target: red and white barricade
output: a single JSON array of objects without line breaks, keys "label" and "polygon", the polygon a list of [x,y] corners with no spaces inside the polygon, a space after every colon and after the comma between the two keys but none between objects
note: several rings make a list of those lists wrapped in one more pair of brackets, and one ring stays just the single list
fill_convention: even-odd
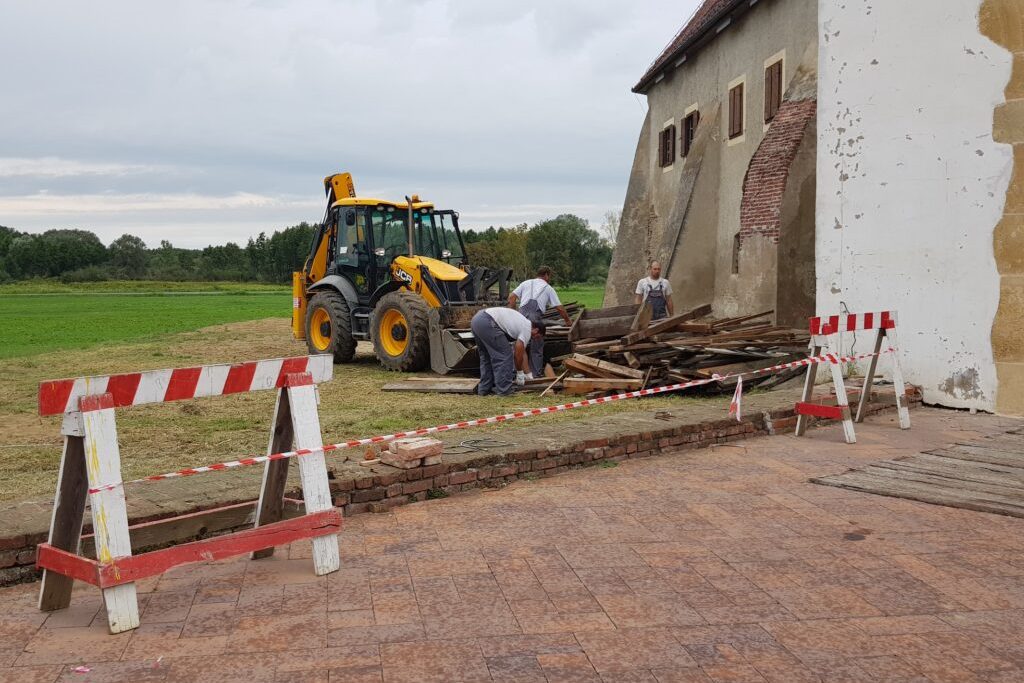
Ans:
[{"label": "red and white barricade", "polygon": [[[63,414],[64,445],[48,541],[37,547],[37,566],[44,570],[38,608],[51,611],[69,607],[73,580],[85,581],[102,589],[111,634],[131,629],[140,625],[135,581],[161,573],[175,566],[250,553],[255,558],[271,555],[275,546],[311,537],[315,573],[322,576],[340,567],[337,538],[342,522],[341,512],[332,505],[323,450],[298,460],[306,515],[284,520],[284,496],[288,463],[285,459],[267,460],[253,529],[136,555],[132,553],[114,410],[121,407],[278,388],[278,396],[268,454],[278,453],[292,447],[316,449],[323,446],[317,406],[316,384],[331,379],[333,368],[331,356],[324,355],[60,380],[41,383],[39,395],[40,415]],[[90,504],[97,560],[79,555],[86,499]]]},{"label": "red and white barricade", "polygon": [[[903,377],[900,366],[896,332],[897,315],[895,311],[884,311],[873,313],[837,315],[811,318],[809,328],[811,336],[810,347],[810,356],[819,356],[823,352],[832,359],[829,364],[834,384],[837,406],[823,405],[811,402],[816,376],[817,364],[810,365],[806,376],[802,400],[795,406],[798,417],[795,435],[800,436],[805,433],[810,417],[842,419],[846,443],[856,443],[854,422],[862,422],[871,395],[879,356],[888,353],[892,355],[892,375],[896,397],[900,429],[910,429],[910,418]],[[876,331],[874,349],[871,355],[855,419],[851,414],[840,361],[830,349],[830,338],[836,338],[843,332]],[[888,348],[883,352],[884,341]]]}]

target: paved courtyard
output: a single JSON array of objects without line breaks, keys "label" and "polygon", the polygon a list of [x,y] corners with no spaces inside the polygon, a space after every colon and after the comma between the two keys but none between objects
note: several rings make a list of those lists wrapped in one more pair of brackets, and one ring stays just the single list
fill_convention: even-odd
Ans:
[{"label": "paved courtyard", "polygon": [[266,561],[241,560],[180,568],[140,585],[143,625],[134,632],[109,636],[97,589],[77,587],[71,609],[47,615],[34,610],[38,583],[0,590],[0,681],[284,681],[337,682],[516,681],[798,682],[807,681],[1024,681],[1024,520],[856,493],[807,483],[808,477],[1020,427],[1020,421],[925,408],[913,411],[911,432],[895,429],[892,415],[876,416],[858,429],[859,444],[844,445],[837,426],[812,430],[808,437],[776,436],[584,470],[348,519],[340,540],[344,568],[326,578],[313,576],[308,544],[295,544]]}]

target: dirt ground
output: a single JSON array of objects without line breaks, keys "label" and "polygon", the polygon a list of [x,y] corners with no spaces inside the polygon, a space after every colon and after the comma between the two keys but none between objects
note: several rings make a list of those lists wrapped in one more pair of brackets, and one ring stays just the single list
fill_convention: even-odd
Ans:
[{"label": "dirt ground", "polygon": [[[41,418],[37,415],[38,385],[42,380],[214,363],[235,362],[306,354],[306,345],[291,338],[288,319],[276,318],[222,325],[146,341],[0,361],[0,502],[51,495],[54,489],[62,441],[59,417]],[[118,425],[125,479],[265,452],[275,392],[256,393],[118,410]],[[321,421],[325,439],[329,442],[503,413],[520,408],[551,404],[535,394],[509,398],[381,392],[381,386],[400,377],[379,367],[368,344],[362,343],[354,363],[335,367],[335,379],[321,386]],[[682,406],[697,399],[673,396],[588,408],[588,416],[651,409],[654,401],[669,408]],[[575,419],[570,413],[542,417],[546,424]],[[482,427],[473,434],[486,434],[488,430]]]}]

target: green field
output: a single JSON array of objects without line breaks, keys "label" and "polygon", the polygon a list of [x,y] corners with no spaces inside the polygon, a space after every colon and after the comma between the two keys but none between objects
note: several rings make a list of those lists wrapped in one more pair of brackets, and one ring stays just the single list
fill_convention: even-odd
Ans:
[{"label": "green field", "polygon": [[109,293],[77,294],[0,295],[0,358],[13,358],[61,350],[82,349],[108,343],[142,340],[165,334],[193,330],[212,325],[274,317],[289,317],[291,308],[290,294],[282,290],[266,292],[244,293],[119,294]]},{"label": "green field", "polygon": [[[46,280],[0,285],[0,358],[15,358],[62,350],[91,348],[102,344],[151,339],[160,335],[193,330],[213,325],[275,317],[288,318],[291,310],[290,290],[281,286],[246,283],[154,282],[139,281],[68,284]],[[599,286],[571,286],[558,289],[563,302],[577,301],[591,308],[600,307],[604,290]]]},{"label": "green field", "polygon": [[591,309],[601,308],[603,303],[604,295],[604,287],[600,285],[570,285],[572,286],[560,287],[556,286],[556,289],[562,302],[567,303],[575,301]]}]

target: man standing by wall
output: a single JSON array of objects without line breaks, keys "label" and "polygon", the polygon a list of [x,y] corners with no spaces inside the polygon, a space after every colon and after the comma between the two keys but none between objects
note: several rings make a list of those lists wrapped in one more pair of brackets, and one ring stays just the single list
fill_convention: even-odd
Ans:
[{"label": "man standing by wall", "polygon": [[[518,308],[519,312],[532,321],[539,322],[548,308],[554,306],[567,326],[571,326],[572,322],[550,282],[553,274],[551,268],[542,265],[537,271],[535,278],[523,281],[509,296],[508,302],[509,308]],[[530,343],[530,367],[533,375],[542,377],[544,370],[544,348],[543,337]]]},{"label": "man standing by wall", "polygon": [[665,318],[674,314],[674,308],[672,298],[672,288],[667,279],[661,278],[661,264],[657,261],[652,261],[649,270],[649,276],[639,280],[635,290],[635,304],[650,302],[652,307],[652,319],[656,320]]},{"label": "man standing by wall", "polygon": [[532,379],[533,375],[528,373],[527,345],[542,344],[546,326],[543,322],[530,320],[517,311],[503,307],[494,307],[477,311],[471,322],[471,329],[476,340],[480,364],[480,381],[477,393],[482,396],[492,393],[505,397],[512,393],[514,384],[523,385],[526,379]]}]

